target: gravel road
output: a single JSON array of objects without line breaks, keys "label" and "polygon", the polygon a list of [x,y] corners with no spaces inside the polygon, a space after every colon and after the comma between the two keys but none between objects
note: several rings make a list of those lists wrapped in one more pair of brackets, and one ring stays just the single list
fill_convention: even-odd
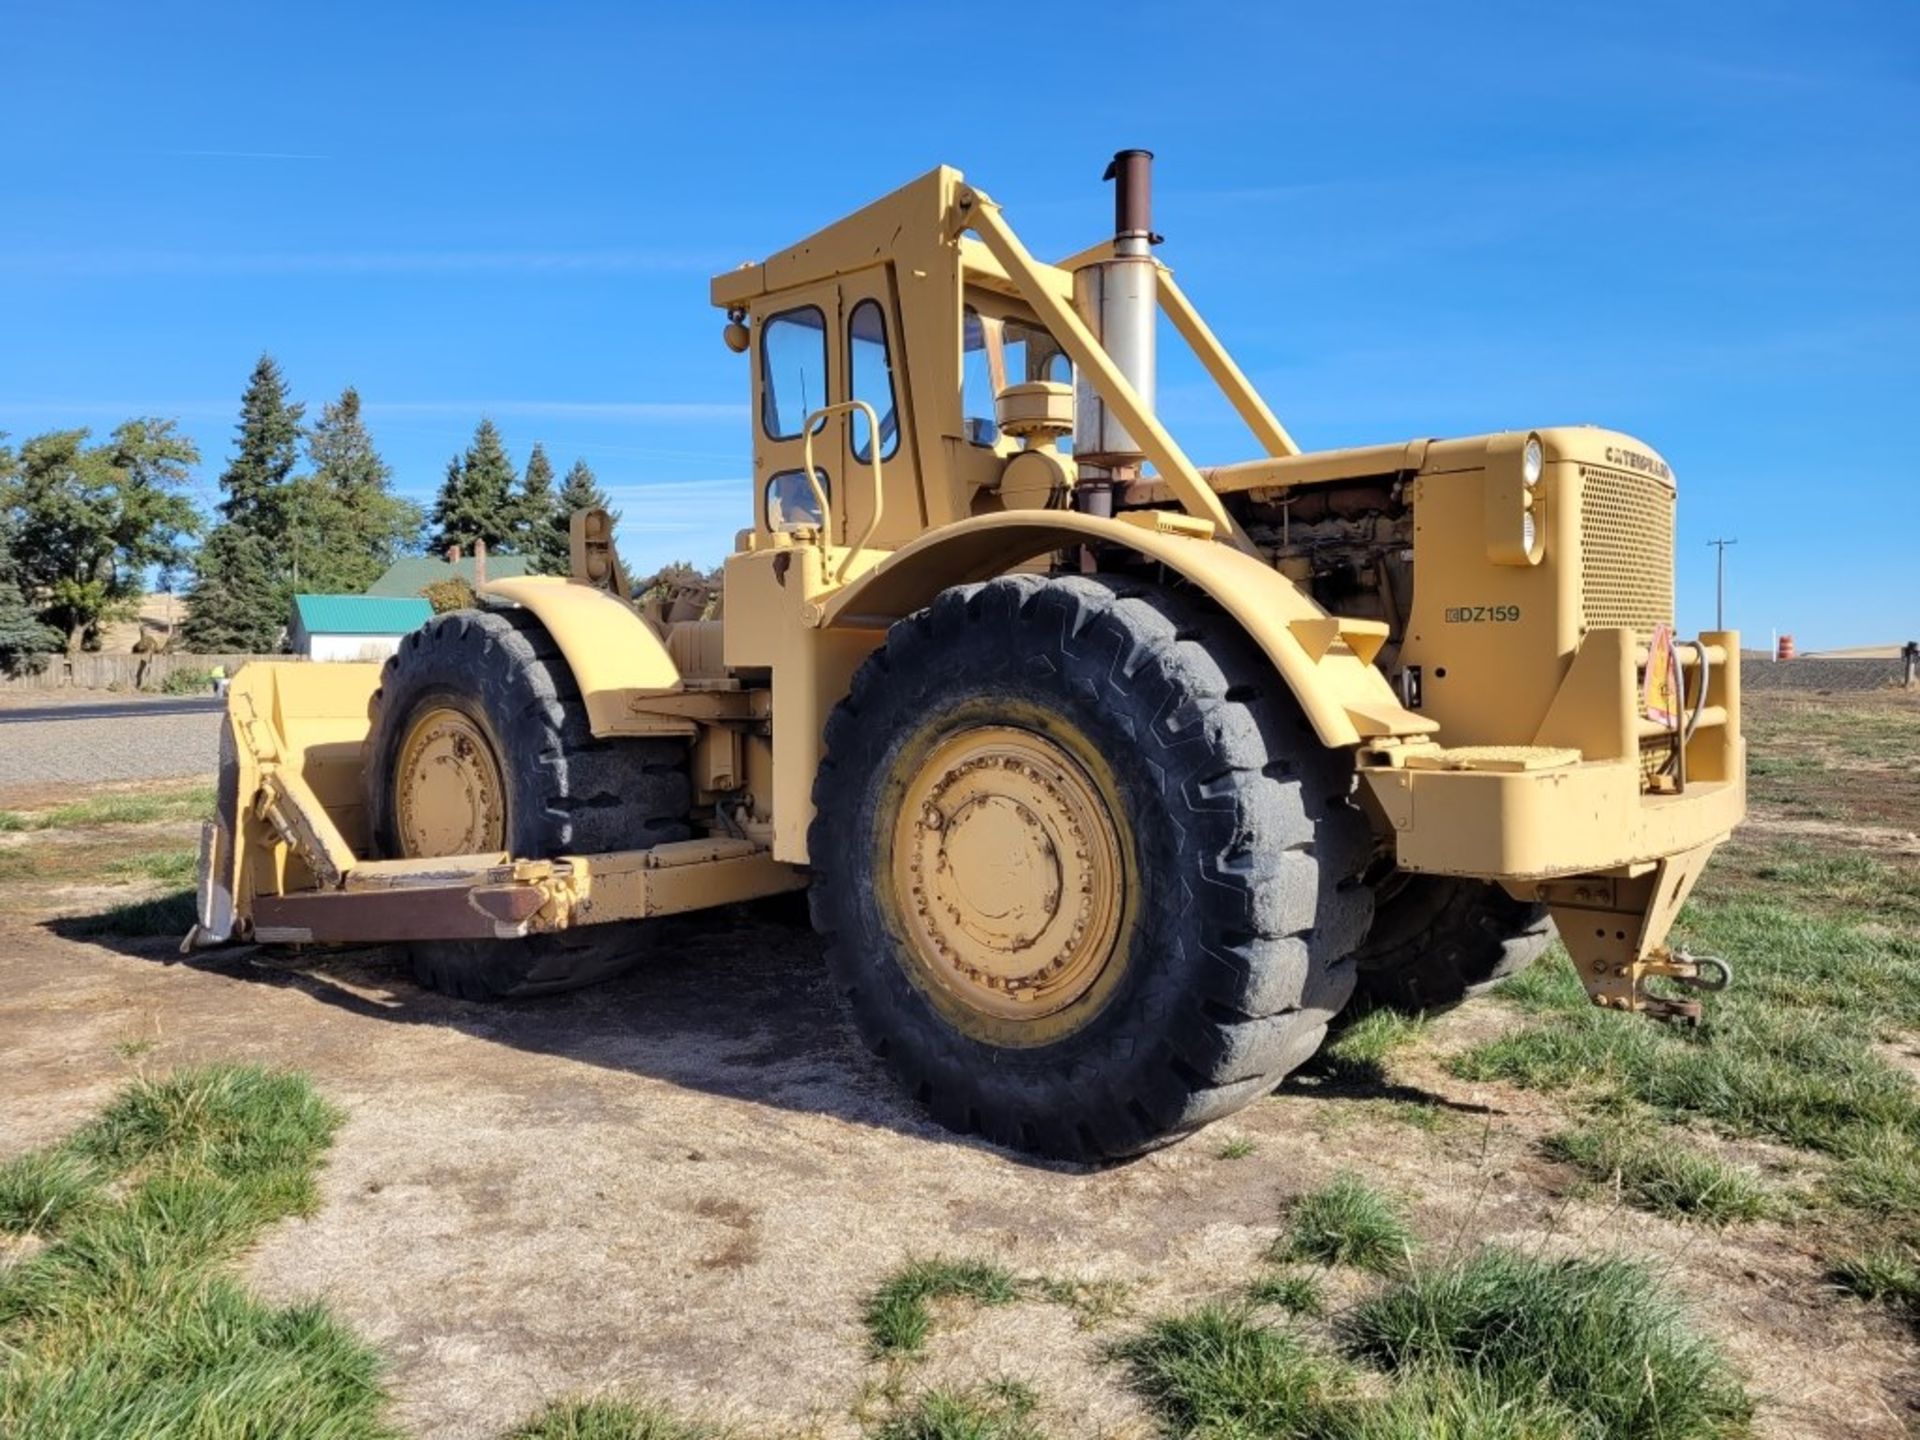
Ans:
[{"label": "gravel road", "polygon": [[90,715],[85,707],[68,707],[57,717],[20,720],[0,718],[0,799],[12,791],[42,790],[59,785],[204,776],[211,779],[217,763],[220,712],[210,710],[182,713],[163,703],[150,710],[112,704],[100,707],[109,713]]}]

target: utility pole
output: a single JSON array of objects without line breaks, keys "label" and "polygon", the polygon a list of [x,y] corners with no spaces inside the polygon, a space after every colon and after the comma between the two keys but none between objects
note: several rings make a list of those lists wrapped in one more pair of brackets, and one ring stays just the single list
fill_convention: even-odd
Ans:
[{"label": "utility pole", "polygon": [[1738,543],[1737,539],[1714,539],[1706,543],[1717,549],[1716,596],[1716,631],[1724,631],[1724,554],[1727,547]]}]

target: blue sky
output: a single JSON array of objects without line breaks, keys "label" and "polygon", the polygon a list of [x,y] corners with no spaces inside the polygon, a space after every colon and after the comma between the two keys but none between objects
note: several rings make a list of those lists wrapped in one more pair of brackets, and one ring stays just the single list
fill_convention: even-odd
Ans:
[{"label": "blue sky", "polygon": [[[621,4],[51,5],[0,0],[0,427],[15,436],[151,413],[178,417],[203,448],[202,499],[211,502],[247,369],[268,349],[312,408],[355,383],[403,490],[425,499],[482,412],[494,416],[518,459],[540,438],[560,465],[585,456],[624,509],[623,546],[637,562],[717,559],[749,515],[746,374],[705,301],[709,274],[780,247],[939,162],[954,163],[995,196],[1038,253],[1077,250],[1111,222],[1101,168],[1115,147],[1155,148],[1162,256],[1308,448],[1586,420],[1635,432],[1668,456],[1681,480],[1681,628],[1712,623],[1712,536],[1729,535],[1729,619],[1754,637],[1785,628],[1806,648],[1920,637],[1920,480],[1908,447],[1920,406],[1920,8],[1910,4],[941,7]],[[1240,459],[1253,447],[1190,366],[1162,371],[1165,417],[1198,459]]]}]

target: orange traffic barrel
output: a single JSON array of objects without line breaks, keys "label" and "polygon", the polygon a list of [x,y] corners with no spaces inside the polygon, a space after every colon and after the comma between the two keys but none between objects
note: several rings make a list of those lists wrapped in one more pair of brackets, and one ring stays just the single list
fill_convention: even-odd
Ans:
[{"label": "orange traffic barrel", "polygon": [[1795,658],[1794,641],[1792,635],[1783,633],[1779,636],[1777,644],[1776,661],[1787,661]]}]

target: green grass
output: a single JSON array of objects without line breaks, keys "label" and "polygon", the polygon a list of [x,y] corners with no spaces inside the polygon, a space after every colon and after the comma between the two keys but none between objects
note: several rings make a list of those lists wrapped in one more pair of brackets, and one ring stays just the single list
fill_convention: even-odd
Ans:
[{"label": "green grass", "polygon": [[1731,1134],[1762,1137],[1829,1154],[1844,1147],[1855,1129],[1890,1127],[1911,1134],[1920,1126],[1920,1099],[1912,1082],[1873,1053],[1864,1038],[1845,1034],[1805,1011],[1783,1009],[1732,1016],[1719,1026],[1695,1034],[1659,1029],[1643,1020],[1596,1011],[1497,1039],[1456,1059],[1455,1068],[1465,1078],[1510,1080],[1531,1088],[1560,1091],[1585,1090],[1594,1100],[1634,1099],[1674,1119],[1700,1118],[1718,1124]]},{"label": "green grass", "polygon": [[1920,939],[1901,933],[1877,934],[1759,900],[1690,907],[1687,929],[1700,949],[1730,956],[1737,968],[1734,988],[1709,1000],[1709,1021],[1695,1031],[1664,1027],[1589,1007],[1563,965],[1509,982],[1502,992],[1546,1016],[1543,1023],[1473,1048],[1450,1063],[1464,1078],[1509,1080],[1533,1088],[1582,1092],[1599,1101],[1638,1100],[1672,1118],[1706,1120],[1735,1135],[1758,1136],[1829,1154],[1849,1154],[1862,1132],[1890,1130],[1920,1139],[1920,1088],[1872,1049],[1882,1036],[1920,1024]]},{"label": "green grass", "polygon": [[1490,993],[1526,1011],[1540,1013],[1584,1011],[1590,1003],[1563,947],[1556,940],[1536,963],[1500,981]]},{"label": "green grass", "polygon": [[1495,1382],[1473,1370],[1444,1366],[1409,1372],[1380,1401],[1356,1407],[1337,1418],[1324,1435],[1327,1440],[1590,1440],[1597,1432],[1578,1415],[1540,1395],[1507,1393]]},{"label": "green grass", "polygon": [[183,890],[158,897],[123,903],[94,914],[69,917],[59,922],[60,931],[74,937],[111,936],[137,938],[161,936],[180,937],[196,920],[197,902],[193,890]]},{"label": "green grass", "polygon": [[99,795],[50,809],[30,811],[0,811],[0,832],[90,829],[113,825],[204,818],[214,808],[215,798],[212,787],[198,786],[187,789]]},{"label": "green grass", "polygon": [[1223,1142],[1216,1154],[1218,1159],[1229,1161],[1247,1158],[1253,1155],[1257,1149],[1257,1144],[1252,1138],[1244,1136],[1235,1136]]},{"label": "green grass", "polygon": [[1478,1378],[1493,1394],[1516,1400],[1548,1400],[1587,1421],[1591,1432],[1620,1440],[1696,1440],[1745,1434],[1752,1407],[1741,1385],[1716,1348],[1690,1330],[1678,1305],[1640,1265],[1621,1259],[1550,1260],[1491,1247],[1463,1262],[1415,1273],[1393,1289],[1356,1307],[1339,1327],[1347,1350],[1396,1372],[1464,1371]]},{"label": "green grass", "polygon": [[1295,1201],[1286,1230],[1275,1243],[1270,1257],[1279,1261],[1303,1261],[1347,1265],[1385,1275],[1405,1265],[1414,1249],[1414,1238],[1400,1207],[1391,1199],[1355,1175],[1346,1174]]},{"label": "green grass", "polygon": [[1278,1273],[1259,1278],[1248,1287],[1247,1298],[1251,1304],[1272,1307],[1291,1314],[1320,1318],[1325,1313],[1326,1305],[1323,1287],[1314,1276],[1297,1273]]},{"label": "green grass", "polygon": [[1828,1181],[1829,1190],[1840,1203],[1874,1217],[1920,1217],[1920,1139],[1912,1131],[1894,1125],[1875,1129],[1861,1128],[1847,1132],[1840,1146],[1840,1159]]},{"label": "green grass", "polygon": [[[1536,1017],[1534,1024],[1472,1048],[1448,1063],[1463,1078],[1503,1080],[1563,1095],[1603,1113],[1643,1108],[1675,1124],[1783,1143],[1826,1159],[1805,1213],[1818,1219],[1810,1238],[1838,1274],[1853,1258],[1897,1256],[1920,1242],[1912,1217],[1920,1214],[1920,1084],[1888,1059],[1882,1045],[1920,1031],[1920,871],[1906,858],[1750,834],[1737,835],[1676,927],[1678,939],[1732,961],[1732,988],[1706,999],[1706,1023],[1690,1032],[1593,1009],[1562,954],[1502,984],[1499,996]],[[1839,806],[1839,818],[1885,823],[1881,808],[1907,795],[1916,751],[1912,708],[1784,704],[1755,708],[1753,778],[1757,806]],[[1568,1155],[1591,1173],[1617,1171],[1622,1193],[1635,1203],[1678,1213],[1752,1209],[1751,1185],[1728,1184],[1674,1147],[1621,1142],[1607,1155],[1598,1141],[1575,1139]],[[1872,762],[1874,773],[1831,767],[1835,756]],[[1867,1284],[1866,1291],[1896,1298],[1898,1286]]]},{"label": "green grass", "polygon": [[702,1424],[685,1421],[656,1406],[612,1400],[563,1400],[551,1403],[533,1417],[508,1433],[508,1440],[721,1440],[724,1432]]},{"label": "green grass", "polygon": [[1161,1319],[1111,1352],[1125,1367],[1131,1383],[1157,1414],[1169,1434],[1219,1440],[1258,1440],[1262,1437],[1327,1436],[1332,1409],[1347,1393],[1349,1379],[1341,1367],[1309,1351],[1295,1335],[1259,1324],[1247,1310],[1206,1305],[1182,1315]]},{"label": "green grass", "polygon": [[195,695],[212,695],[212,669],[196,667],[176,670],[169,674],[158,687],[159,693],[172,696]]},{"label": "green grass", "polygon": [[0,1166],[0,1230],[17,1234],[39,1233],[68,1224],[100,1201],[100,1178],[90,1162],[61,1148],[25,1153]]},{"label": "green grass", "polygon": [[1027,1385],[1004,1380],[969,1389],[937,1388],[919,1395],[911,1404],[886,1419],[873,1434],[876,1440],[1045,1440],[1032,1418],[1038,1398]]},{"label": "green grass", "polygon": [[377,1357],[318,1304],[272,1309],[251,1297],[224,1269],[269,1223],[313,1209],[315,1171],[341,1117],[300,1077],[248,1067],[210,1067],[133,1083],[94,1121],[63,1143],[9,1166],[10,1225],[39,1228],[50,1244],[0,1274],[0,1432],[54,1440],[267,1436],[341,1440],[388,1436]]},{"label": "green grass", "polygon": [[[1547,1260],[1491,1248],[1466,1261],[1417,1272],[1351,1311],[1335,1327],[1344,1359],[1311,1347],[1296,1329],[1263,1325],[1251,1310],[1210,1305],[1158,1321],[1111,1352],[1170,1436],[1198,1440],[1678,1440],[1728,1440],[1748,1434],[1752,1403],[1718,1351],[1688,1328],[1678,1304],[1640,1266],[1621,1260]],[[1384,1383],[1366,1384],[1350,1362],[1365,1361],[1384,1371]]]},{"label": "green grass", "polygon": [[1009,1304],[1021,1297],[1021,1283],[1003,1267],[988,1261],[974,1260],[931,1259],[911,1262],[885,1281],[867,1302],[864,1319],[874,1353],[881,1355],[913,1355],[921,1352],[932,1325],[931,1301],[946,1299],[966,1299],[988,1306]]},{"label": "green grass", "polygon": [[[1541,1393],[1510,1390],[1471,1367],[1448,1364],[1414,1368],[1396,1376],[1384,1394],[1365,1395],[1352,1368],[1308,1348],[1294,1333],[1261,1326],[1244,1311],[1205,1307],[1161,1322],[1115,1352],[1136,1389],[1156,1413],[1166,1434],[1191,1440],[1597,1440],[1606,1433]],[[1692,1440],[1692,1432],[1675,1431],[1673,1440]]]},{"label": "green grass", "polygon": [[190,847],[161,851],[145,852],[117,859],[107,866],[107,873],[116,876],[130,876],[176,886],[190,886],[197,880],[198,852]]},{"label": "green grass", "polygon": [[1842,1287],[1866,1299],[1887,1302],[1905,1311],[1916,1323],[1920,1323],[1920,1240],[1912,1243],[1888,1243],[1845,1256],[1832,1267],[1832,1277]]},{"label": "green grass", "polygon": [[1729,1165],[1689,1147],[1689,1137],[1667,1127],[1602,1124],[1562,1132],[1547,1139],[1546,1149],[1598,1183],[1616,1189],[1627,1202],[1666,1217],[1719,1225],[1756,1220],[1778,1212],[1779,1204],[1755,1170]]},{"label": "green grass", "polygon": [[1129,1313],[1133,1288],[1127,1281],[1116,1279],[1092,1279],[1063,1276],[1042,1276],[1019,1282],[1022,1287],[1046,1302],[1063,1306],[1072,1312],[1080,1328],[1085,1330],[1097,1329]]},{"label": "green grass", "polygon": [[1811,757],[1793,755],[1751,756],[1748,765],[1749,779],[1764,779],[1788,776],[1801,776],[1822,773],[1824,768],[1819,762]]},{"label": "green grass", "polygon": [[1380,1084],[1386,1079],[1386,1062],[1392,1054],[1414,1043],[1427,1029],[1425,1018],[1382,1009],[1368,1012],[1339,1030],[1316,1058],[1316,1063],[1338,1081],[1351,1084]]},{"label": "green grass", "polygon": [[1754,868],[1754,876],[1792,894],[1797,904],[1813,901],[1832,907],[1860,911],[1889,910],[1908,913],[1917,905],[1899,868],[1862,851],[1831,852],[1804,845],[1788,843],[1771,846],[1766,858]]},{"label": "green grass", "polygon": [[[1030,1386],[1001,1378],[968,1388],[936,1387],[894,1406],[884,1418],[866,1427],[871,1440],[1046,1440],[1031,1418],[1039,1400]],[[682,1417],[651,1403],[602,1398],[555,1401],[509,1432],[505,1440],[728,1440],[730,1429]]]}]

